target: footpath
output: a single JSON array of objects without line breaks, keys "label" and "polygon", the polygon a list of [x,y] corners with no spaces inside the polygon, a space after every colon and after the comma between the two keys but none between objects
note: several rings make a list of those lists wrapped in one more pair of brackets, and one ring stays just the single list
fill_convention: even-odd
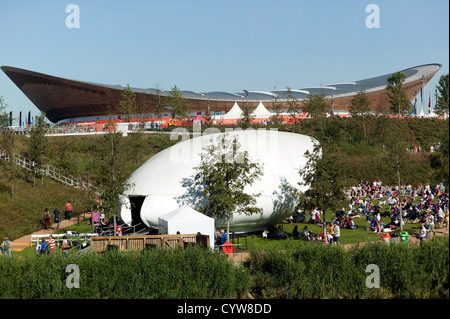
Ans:
[{"label": "footpath", "polygon": [[[46,229],[39,230],[33,233],[14,240],[11,249],[14,251],[20,251],[26,248],[31,246],[31,241],[32,235],[38,235],[51,234],[70,226],[78,223],[78,217],[73,217],[69,220],[62,220],[60,225],[58,229],[56,229],[56,225],[54,223],[50,228]],[[231,254],[229,258],[235,261],[243,261],[247,259],[249,254],[246,252],[239,254]],[[436,225],[434,236],[445,236],[447,235],[445,226],[441,229]],[[420,240],[414,235],[409,236],[409,241],[412,245],[419,244]],[[358,243],[356,244],[344,244],[343,246],[346,250],[356,245],[364,245],[364,243]],[[90,218],[90,213],[86,213],[84,218],[80,216],[80,221]]]},{"label": "footpath", "polygon": [[[32,235],[42,235],[51,234],[55,233],[60,230],[78,223],[79,220],[77,216],[66,220],[62,220],[57,230],[55,223],[53,224],[47,229],[42,229],[14,240],[12,243],[11,249],[14,251],[20,251],[26,248],[31,246]],[[90,213],[80,215],[80,221],[90,218]]]}]

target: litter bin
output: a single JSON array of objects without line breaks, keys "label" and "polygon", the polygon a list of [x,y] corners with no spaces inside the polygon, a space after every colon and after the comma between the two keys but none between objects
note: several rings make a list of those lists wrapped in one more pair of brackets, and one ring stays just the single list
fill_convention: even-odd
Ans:
[{"label": "litter bin", "polygon": [[391,242],[397,244],[398,242],[398,235],[399,237],[398,233],[395,233],[395,232],[391,234]]},{"label": "litter bin", "polygon": [[408,232],[403,231],[401,232],[400,233],[400,238],[401,242],[402,242],[407,245],[408,244],[409,234]]},{"label": "litter bin", "polygon": [[390,240],[390,236],[391,237],[389,233],[381,233],[381,237],[384,242],[388,244],[389,244]]}]

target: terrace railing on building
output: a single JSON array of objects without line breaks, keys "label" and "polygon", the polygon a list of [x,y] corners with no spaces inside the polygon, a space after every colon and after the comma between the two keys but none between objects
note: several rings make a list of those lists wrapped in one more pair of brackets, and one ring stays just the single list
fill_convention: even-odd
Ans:
[{"label": "terrace railing on building", "polygon": [[197,245],[205,248],[209,247],[209,236],[196,234],[183,234],[179,235],[156,235],[134,236],[106,236],[92,237],[90,246],[92,252],[102,252],[112,248],[117,249],[120,251],[135,251],[153,248],[165,248],[169,249],[184,248],[189,245]]}]

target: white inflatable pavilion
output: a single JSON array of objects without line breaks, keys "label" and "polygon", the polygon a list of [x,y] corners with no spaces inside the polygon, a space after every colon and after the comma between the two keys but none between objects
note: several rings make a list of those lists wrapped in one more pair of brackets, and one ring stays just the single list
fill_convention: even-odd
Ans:
[{"label": "white inflatable pavilion", "polygon": [[[294,213],[296,202],[285,189],[284,185],[297,186],[304,192],[308,187],[299,187],[300,180],[299,169],[306,164],[305,151],[313,151],[315,140],[308,136],[286,132],[281,132],[274,130],[237,130],[225,133],[237,137],[241,145],[241,150],[247,151],[252,160],[260,163],[263,167],[263,176],[245,189],[248,194],[262,193],[256,198],[258,206],[262,208],[262,213],[248,216],[234,213],[230,222],[230,229],[236,232],[243,231],[260,230],[280,222]],[[135,171],[127,182],[132,186],[123,194],[123,204],[121,208],[121,217],[125,223],[130,225],[142,222],[150,227],[159,227],[159,217],[175,210],[186,204],[197,210],[204,199],[203,195],[191,186],[196,166],[200,165],[200,157],[203,147],[215,140],[218,134],[225,134],[220,133],[208,134],[179,142],[173,146],[162,151],[151,158]],[[215,224],[216,229],[225,228],[225,221],[216,219]]]}]

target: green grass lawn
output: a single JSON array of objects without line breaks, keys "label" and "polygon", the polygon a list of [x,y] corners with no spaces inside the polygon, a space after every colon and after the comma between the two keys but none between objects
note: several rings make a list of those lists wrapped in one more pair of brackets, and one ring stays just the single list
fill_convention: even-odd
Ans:
[{"label": "green grass lawn", "polygon": [[[363,242],[368,242],[381,241],[381,235],[373,232],[364,230],[371,225],[366,219],[366,217],[361,217],[359,218],[354,218],[354,223],[358,228],[353,230],[347,229],[341,229],[340,243],[345,244],[351,244]],[[267,247],[281,247],[285,245],[284,240],[270,239],[262,238],[261,234],[257,235],[248,236],[246,240],[243,238],[232,240],[233,243],[241,245],[240,248],[257,249]],[[293,229],[297,224],[299,232],[303,231],[304,226],[308,226],[308,230],[316,234],[320,234],[323,227],[308,223],[294,223],[290,224],[285,222],[276,225],[276,228],[281,225],[284,231],[290,236],[292,236]],[[419,232],[421,227],[420,224],[413,224],[406,220],[406,224],[403,226],[403,230],[411,233],[415,233]],[[336,218],[333,211],[328,210],[326,213],[326,220],[329,221],[333,218]],[[382,217],[382,222],[387,225],[391,222],[391,218],[387,216],[388,217]],[[380,213],[384,213],[390,206],[382,206],[380,209]],[[286,241],[296,241],[301,239],[289,237]],[[378,204],[379,200],[373,200],[374,205]],[[305,218],[309,219],[309,213],[308,211]],[[310,242],[311,244],[315,244],[314,242]]]},{"label": "green grass lawn", "polygon": [[[277,227],[281,225],[283,229],[290,237],[286,240],[282,240],[262,238],[261,233],[256,235],[247,236],[247,238],[231,239],[234,244],[240,244],[239,248],[246,250],[270,248],[282,248],[295,242],[304,239],[294,238],[292,236],[293,229],[297,225],[300,233],[307,224],[308,230],[319,235],[322,231],[322,227],[313,224],[305,223],[295,223],[289,224],[285,222],[280,224],[274,225]],[[374,232],[364,230],[371,225],[364,216],[360,218],[354,218],[354,224],[359,227],[353,230],[345,229],[341,229],[340,243],[344,244],[351,244],[363,242],[368,242],[381,241],[381,236]],[[62,234],[66,231],[75,231],[78,233],[91,233],[91,225],[87,225],[87,221],[80,220],[80,222],[64,229],[60,229],[56,234]],[[405,231],[409,231],[415,233],[420,231],[420,224],[412,224],[407,221],[403,228]],[[31,256],[35,255],[35,246],[14,253],[20,256]],[[328,210],[326,213],[326,220],[330,220],[335,217],[334,213]],[[391,222],[390,217],[382,217],[383,222],[387,224]],[[389,207],[388,206],[385,206],[380,209],[381,214]],[[373,202],[378,205],[378,200]],[[309,220],[309,214],[305,215]],[[313,241],[308,243],[315,244]]]}]

